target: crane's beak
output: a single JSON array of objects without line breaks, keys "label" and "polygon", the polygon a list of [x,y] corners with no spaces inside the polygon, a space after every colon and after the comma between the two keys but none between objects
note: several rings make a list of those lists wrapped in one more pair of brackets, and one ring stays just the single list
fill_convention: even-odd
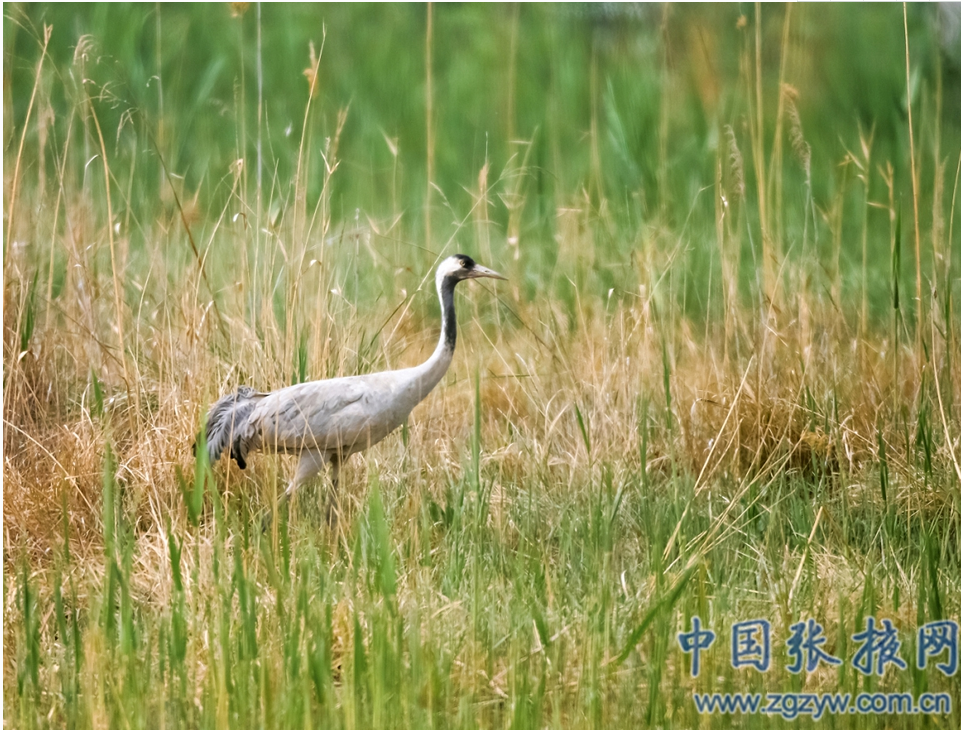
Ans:
[{"label": "crane's beak", "polygon": [[476,263],[470,272],[469,278],[491,278],[503,280],[508,280],[504,276],[495,271]]}]

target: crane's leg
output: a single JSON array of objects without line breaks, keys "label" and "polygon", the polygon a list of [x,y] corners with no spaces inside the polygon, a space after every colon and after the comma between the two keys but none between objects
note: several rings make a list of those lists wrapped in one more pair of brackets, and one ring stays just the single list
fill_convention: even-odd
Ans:
[{"label": "crane's leg", "polygon": [[[300,486],[320,473],[327,462],[327,458],[324,452],[309,450],[303,450],[301,454],[297,469],[293,478],[282,496],[278,499],[277,506],[278,511],[288,504],[294,494]],[[262,528],[265,533],[272,521],[272,514],[268,511],[263,521]]]},{"label": "crane's leg", "polygon": [[335,452],[329,455],[328,460],[330,466],[331,486],[331,490],[326,501],[326,515],[328,524],[332,526],[336,524],[339,510],[339,477],[341,462],[341,456]]},{"label": "crane's leg", "polygon": [[289,502],[301,485],[318,475],[323,469],[327,460],[324,452],[309,450],[303,450],[301,454],[295,474],[278,503],[278,509]]},{"label": "crane's leg", "polygon": [[310,450],[306,450],[301,453],[301,457],[294,477],[288,487],[285,493],[285,499],[289,499],[301,485],[318,475],[323,469],[327,461],[327,458],[324,452]]}]

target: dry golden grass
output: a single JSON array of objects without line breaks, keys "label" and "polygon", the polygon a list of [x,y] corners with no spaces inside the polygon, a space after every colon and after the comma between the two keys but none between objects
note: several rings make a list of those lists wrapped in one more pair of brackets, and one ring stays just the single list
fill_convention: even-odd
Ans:
[{"label": "dry golden grass", "polygon": [[[735,314],[740,338],[730,346],[715,329],[695,334],[695,324],[679,318],[674,326],[656,320],[642,290],[602,307],[600,301],[578,305],[574,327],[560,304],[549,301],[522,302],[510,284],[495,291],[475,287],[459,294],[461,341],[452,369],[440,387],[413,413],[407,454],[398,435],[354,461],[346,484],[364,484],[364,471],[374,464],[388,481],[413,480],[428,490],[439,485],[430,475],[458,470],[472,428],[472,372],[479,369],[484,412],[483,449],[502,477],[516,483],[547,477],[556,490],[582,481],[583,474],[605,461],[627,470],[639,468],[639,419],[643,402],[652,421],[647,458],[651,474],[697,474],[699,488],[724,489],[721,474],[735,481],[792,472],[804,478],[845,476],[839,483],[856,483],[877,461],[877,430],[891,446],[888,457],[902,480],[914,483],[919,477],[899,447],[898,406],[916,412],[927,362],[905,345],[896,353],[885,338],[860,336],[823,303],[797,297],[762,328],[743,306]],[[56,327],[36,332],[25,351],[14,356],[25,296],[22,264],[15,245],[6,262],[5,346],[8,371],[4,402],[5,438],[4,520],[8,561],[25,548],[39,559],[61,541],[60,521],[66,509],[75,552],[90,550],[102,539],[99,504],[105,444],[115,448],[128,517],[141,535],[163,536],[167,519],[185,519],[174,471],[192,469],[190,446],[209,402],[241,381],[267,390],[285,384],[285,369],[274,355],[284,350],[279,327],[262,339],[244,321],[241,300],[226,297],[221,305],[228,338],[221,336],[201,285],[192,276],[165,284],[164,301],[148,315],[128,311],[126,353],[135,382],[127,389],[108,317],[84,317],[83,291],[109,288],[109,271],[97,280],[91,270],[67,283],[53,316]],[[424,286],[413,309],[389,300],[366,312],[360,303],[341,320],[330,314],[323,351],[340,352],[337,365],[312,359],[311,372],[347,375],[358,343],[350,337],[386,321],[391,340],[366,356],[372,367],[411,365],[427,355],[437,326],[422,304],[433,294]],[[247,475],[225,462],[218,471],[224,492],[265,507],[289,463],[278,457],[257,456]],[[491,308],[494,295],[507,303],[523,326],[500,315],[504,328],[468,313]],[[663,359],[667,347],[672,409],[666,413]],[[103,392],[103,414],[97,414],[91,372],[96,372]],[[940,375],[944,388],[961,386],[958,368]],[[592,448],[588,454],[575,414],[576,406],[587,425]],[[949,467],[950,449],[945,445],[938,462]],[[412,291],[417,277],[404,273]],[[91,229],[83,237],[95,239],[100,231]]]}]

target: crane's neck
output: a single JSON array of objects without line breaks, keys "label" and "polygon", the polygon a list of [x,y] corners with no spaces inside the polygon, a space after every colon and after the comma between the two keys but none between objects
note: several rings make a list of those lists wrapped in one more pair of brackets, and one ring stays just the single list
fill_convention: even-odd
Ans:
[{"label": "crane's neck", "polygon": [[436,284],[441,307],[442,326],[438,344],[431,356],[421,365],[415,368],[414,388],[419,402],[437,385],[448,369],[453,357],[456,341],[456,320],[454,304],[454,288],[457,281],[451,277],[438,276]]},{"label": "crane's neck", "polygon": [[447,277],[437,281],[437,289],[441,307],[442,326],[438,346],[435,352],[443,350],[447,355],[449,363],[454,351],[456,343],[456,321],[454,301],[454,288],[457,280]]}]

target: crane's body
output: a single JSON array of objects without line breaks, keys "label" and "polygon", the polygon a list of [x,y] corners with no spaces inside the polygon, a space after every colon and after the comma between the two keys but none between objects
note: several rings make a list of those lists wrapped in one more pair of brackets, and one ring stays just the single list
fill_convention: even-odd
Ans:
[{"label": "crane's body", "polygon": [[211,407],[207,425],[208,455],[212,463],[227,449],[241,468],[245,468],[247,455],[254,451],[300,454],[297,472],[285,492],[288,497],[303,483],[317,475],[329,463],[332,467],[332,481],[336,489],[340,465],[352,454],[366,449],[382,440],[406,420],[414,407],[424,399],[439,382],[451,363],[456,342],[456,326],[453,291],[459,281],[470,278],[505,278],[462,254],[445,259],[438,267],[436,281],[442,312],[441,336],[433,354],[421,365],[404,369],[303,383],[263,394],[243,385],[234,393],[223,397]]},{"label": "crane's body", "polygon": [[341,459],[378,443],[406,420],[413,408],[432,390],[446,370],[450,360],[449,354],[429,369],[422,366],[401,370],[303,383],[268,393],[254,393],[249,397],[253,407],[241,432],[243,453],[257,450],[282,453],[301,453],[305,451],[337,452]]}]

